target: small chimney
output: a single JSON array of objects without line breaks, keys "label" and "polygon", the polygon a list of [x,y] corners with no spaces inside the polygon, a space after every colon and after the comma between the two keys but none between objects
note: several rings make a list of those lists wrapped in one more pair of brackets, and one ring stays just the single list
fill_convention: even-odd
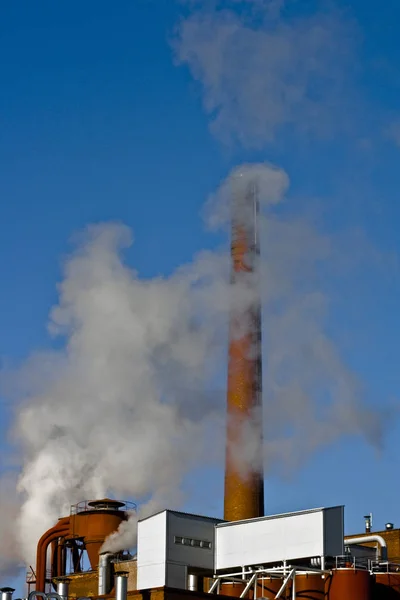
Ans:
[{"label": "small chimney", "polygon": [[128,572],[123,571],[119,571],[115,573],[115,596],[116,600],[127,600],[127,594]]},{"label": "small chimney", "polygon": [[10,587],[2,587],[4,588],[0,588],[1,596],[1,600],[12,600],[12,594],[16,590]]},{"label": "small chimney", "polygon": [[57,592],[61,597],[64,600],[68,600],[69,585],[70,579],[64,578],[56,580],[57,586]]},{"label": "small chimney", "polygon": [[385,528],[388,532],[389,531],[394,529],[394,524],[390,522],[389,522],[385,524]]},{"label": "small chimney", "polygon": [[98,595],[105,595],[110,593],[112,587],[111,576],[111,570],[110,561],[113,555],[107,552],[100,554],[98,568]]},{"label": "small chimney", "polygon": [[372,513],[368,514],[370,515],[364,515],[365,523],[365,533],[369,533],[371,532],[372,522]]}]

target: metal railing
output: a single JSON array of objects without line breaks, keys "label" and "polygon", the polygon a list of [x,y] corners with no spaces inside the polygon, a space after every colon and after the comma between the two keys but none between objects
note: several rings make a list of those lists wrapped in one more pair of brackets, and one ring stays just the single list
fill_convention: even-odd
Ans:
[{"label": "metal railing", "polygon": [[[93,506],[92,502],[100,502],[91,500],[86,500],[70,506],[70,515],[74,515],[86,512],[91,512],[97,510],[104,510],[104,509]],[[128,501],[118,501],[109,499],[110,508],[112,507],[113,503],[117,503],[114,510],[121,510],[121,512],[134,512],[137,510],[137,506],[134,502]],[[107,500],[104,500],[104,505],[108,504]]]}]

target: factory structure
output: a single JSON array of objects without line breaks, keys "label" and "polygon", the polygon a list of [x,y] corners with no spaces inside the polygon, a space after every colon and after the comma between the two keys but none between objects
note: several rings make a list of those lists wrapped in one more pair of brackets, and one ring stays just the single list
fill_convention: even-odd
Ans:
[{"label": "factory structure", "polygon": [[[276,599],[343,600],[380,600],[400,598],[400,531],[388,522],[384,531],[373,532],[371,515],[366,516],[364,532],[350,537],[344,534],[344,506],[314,508],[298,512],[274,515],[264,514],[262,454],[262,407],[261,304],[257,288],[259,245],[257,228],[258,212],[257,184],[239,170],[232,179],[232,305],[230,317],[224,510],[224,519],[165,510],[138,521],[135,554],[129,549],[114,554],[101,552],[104,541],[136,510],[133,505],[106,498],[83,502],[72,507],[69,515],[63,515],[38,541],[36,563],[30,570],[27,579],[29,600],[36,597],[58,600],[78,599],[157,600],[208,600],[210,596],[270,600]],[[241,449],[250,426],[257,455],[247,465]],[[235,296],[244,288],[249,291],[250,300],[243,309]],[[14,589],[2,587],[2,600],[12,600]]]}]

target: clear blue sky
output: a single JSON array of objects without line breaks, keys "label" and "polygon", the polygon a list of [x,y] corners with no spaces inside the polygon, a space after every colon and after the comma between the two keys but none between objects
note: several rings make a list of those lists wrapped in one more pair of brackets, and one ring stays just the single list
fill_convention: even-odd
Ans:
[{"label": "clear blue sky", "polygon": [[[91,222],[118,219],[133,227],[137,241],[127,258],[144,277],[170,272],[200,249],[221,241],[204,231],[199,214],[203,201],[233,164],[243,160],[272,160],[282,165],[291,175],[293,195],[322,197],[325,229],[361,226],[380,251],[400,254],[398,185],[400,149],[384,132],[400,115],[400,45],[397,25],[400,18],[400,4],[355,0],[340,4],[358,24],[356,64],[351,93],[360,98],[360,110],[354,112],[355,131],[325,141],[305,140],[284,131],[279,142],[256,150],[224,147],[209,131],[209,119],[203,110],[200,89],[186,68],[174,66],[169,40],[183,8],[172,0],[61,2],[19,0],[2,4],[0,11],[0,132],[0,241],[1,271],[0,315],[0,355],[4,364],[19,361],[36,349],[50,346],[45,326],[49,309],[56,300],[56,283],[60,278],[60,260],[68,250],[70,234]],[[384,450],[380,458],[360,440],[348,440],[320,452],[288,482],[274,478],[267,482],[267,506],[271,513],[318,505],[346,504],[346,526],[350,532],[361,530],[365,512],[374,511],[376,528],[391,520],[400,527],[398,470],[400,466],[399,423],[393,423],[387,431]],[[397,400],[399,388],[399,282],[397,269],[393,269],[378,285],[367,269],[360,273],[354,289],[336,289],[340,301],[330,326],[349,336],[348,359],[368,383],[370,400],[378,405]],[[8,428],[7,406],[2,407],[2,441]],[[292,12],[312,9],[312,1],[293,5]],[[216,476],[215,489],[221,489]],[[4,440],[0,448],[7,453]]]}]

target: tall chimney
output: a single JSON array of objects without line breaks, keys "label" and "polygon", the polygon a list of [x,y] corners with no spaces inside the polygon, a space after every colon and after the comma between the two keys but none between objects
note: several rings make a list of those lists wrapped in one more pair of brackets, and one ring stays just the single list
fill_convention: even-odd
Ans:
[{"label": "tall chimney", "polygon": [[[232,190],[231,279],[232,287],[229,341],[228,385],[227,396],[227,425],[224,512],[224,520],[233,521],[258,517],[264,515],[264,490],[262,460],[262,410],[261,391],[262,383],[261,360],[261,308],[258,289],[258,268],[259,246],[257,224],[258,208],[257,185],[244,174],[239,171],[232,179]],[[244,450],[245,445],[254,447],[256,456],[248,463]],[[251,293],[251,302],[244,301],[243,293]]]}]

